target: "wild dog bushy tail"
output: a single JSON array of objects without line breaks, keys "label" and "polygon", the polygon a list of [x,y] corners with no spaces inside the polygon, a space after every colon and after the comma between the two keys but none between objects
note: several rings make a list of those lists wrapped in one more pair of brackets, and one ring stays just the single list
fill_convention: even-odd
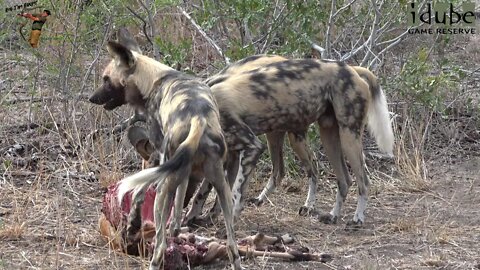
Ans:
[{"label": "wild dog bushy tail", "polygon": [[386,98],[379,84],[376,76],[368,69],[361,67],[353,67],[358,74],[368,83],[372,98],[371,104],[369,105],[368,116],[368,127],[369,131],[375,138],[379,149],[386,154],[393,155],[394,137],[390,120],[389,115]]},{"label": "wild dog bushy tail", "polygon": [[206,125],[206,120],[198,117],[191,118],[191,124],[188,136],[179,146],[171,158],[160,166],[143,170],[122,180],[118,186],[117,197],[120,205],[124,195],[131,190],[134,190],[133,199],[141,192],[142,192],[151,185],[156,183],[160,186],[166,177],[171,174],[179,171],[188,167],[192,160],[198,148],[200,140],[204,132]]}]

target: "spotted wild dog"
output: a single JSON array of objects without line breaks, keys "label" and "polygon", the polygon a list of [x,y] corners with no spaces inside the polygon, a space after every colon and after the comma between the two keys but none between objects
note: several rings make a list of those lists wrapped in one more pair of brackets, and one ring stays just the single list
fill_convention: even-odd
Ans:
[{"label": "spotted wild dog", "polygon": [[[119,202],[129,190],[134,190],[129,220],[138,220],[140,213],[139,205],[143,199],[146,188],[156,184],[157,194],[154,207],[156,238],[154,251],[150,264],[150,270],[159,269],[167,248],[166,235],[166,225],[170,205],[175,197],[173,219],[169,232],[176,236],[180,226],[182,206],[190,175],[199,175],[199,178],[205,177],[216,189],[224,216],[226,226],[228,254],[234,269],[241,269],[239,255],[234,233],[232,211],[232,193],[224,177],[223,164],[226,153],[225,139],[221,129],[217,105],[209,87],[195,78],[173,69],[141,54],[137,43],[126,29],[121,29],[118,33],[118,42],[109,41],[107,47],[112,59],[105,69],[103,75],[103,83],[90,98],[91,102],[104,106],[108,111],[124,104],[128,104],[143,111],[147,117],[150,131],[150,138],[156,149],[166,154],[169,159],[159,166],[143,170],[122,180],[118,192]],[[131,230],[127,226],[127,237]]]},{"label": "spotted wild dog", "polygon": [[[306,138],[306,134],[300,132],[294,133],[288,132],[289,141],[292,148],[299,159],[309,179],[309,184],[307,196],[305,203],[299,210],[299,215],[306,215],[314,210],[315,206],[317,185],[317,174],[313,161],[311,152],[307,145]],[[253,201],[256,205],[260,205],[266,200],[267,196],[275,191],[276,186],[280,184],[285,174],[283,159],[283,140],[286,133],[278,132],[267,133],[267,144],[270,152],[272,163],[272,175],[262,192]],[[368,83],[371,95],[374,96],[378,94],[381,90],[379,87],[376,76],[368,69],[358,66],[352,66],[352,67],[358,75]],[[343,173],[347,179],[347,183],[351,183],[350,176],[345,170]],[[330,216],[323,216],[322,219],[327,222],[331,222]],[[339,158],[341,158],[343,166],[345,161],[343,155]],[[329,140],[326,138],[322,137],[322,140]]]},{"label": "spotted wild dog", "polygon": [[[262,67],[237,74],[229,74],[227,69],[208,81],[219,106],[222,124],[229,149],[229,159],[237,154],[241,159],[238,173],[233,186],[234,201],[234,216],[238,217],[243,207],[245,189],[248,178],[264,148],[263,144],[254,136],[266,133],[275,169],[267,187],[257,199],[260,203],[274,189],[276,180],[283,176],[283,162],[280,163],[284,133],[288,132],[292,146],[306,168],[310,179],[309,190],[306,203],[302,208],[308,210],[313,208],[315,201],[316,177],[311,162],[311,156],[305,142],[305,135],[309,125],[314,122],[318,124],[322,141],[329,160],[337,176],[338,189],[335,206],[328,216],[323,218],[325,222],[336,222],[352,182],[345,163],[344,154],[348,159],[357,179],[359,197],[353,221],[348,223],[358,225],[364,223],[369,181],[364,168],[364,163],[362,138],[364,127],[367,123],[381,150],[391,155],[393,150],[393,134],[388,115],[388,111],[385,97],[374,76],[370,71],[359,67],[355,68],[339,62],[310,59],[285,60],[278,57],[268,64],[268,59],[264,59],[266,64]],[[241,65],[258,60],[260,56],[252,56],[233,65],[236,70],[241,70]],[[203,185],[199,192],[201,197],[205,197],[202,192],[209,189]],[[363,78],[374,78],[369,84]]]}]

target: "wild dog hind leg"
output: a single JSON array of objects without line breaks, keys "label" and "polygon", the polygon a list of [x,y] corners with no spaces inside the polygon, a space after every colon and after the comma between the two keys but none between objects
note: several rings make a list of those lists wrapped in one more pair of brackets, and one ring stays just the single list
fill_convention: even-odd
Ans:
[{"label": "wild dog hind leg", "polygon": [[[208,196],[212,188],[212,186],[208,180],[204,180],[199,190],[195,195],[192,207],[185,217],[185,224],[189,226],[193,225],[206,226],[210,225],[217,218],[221,211],[221,207],[218,200],[218,196],[216,196],[214,205],[205,216],[201,217],[203,207]],[[225,174],[228,180],[230,188],[232,187],[235,181],[236,177],[238,173],[239,165],[239,156],[237,151],[228,151],[227,161],[225,163]]]},{"label": "wild dog hind leg", "polygon": [[235,238],[234,224],[233,220],[232,209],[232,197],[231,190],[229,186],[225,180],[225,177],[222,165],[219,157],[217,160],[213,159],[206,162],[205,166],[206,178],[214,187],[217,193],[220,203],[224,217],[226,229],[227,237],[227,250],[230,261],[234,270],[241,270],[240,262],[240,258],[237,245]]},{"label": "wild dog hind leg", "polygon": [[355,174],[358,188],[358,198],[356,210],[352,221],[347,224],[348,225],[361,226],[365,221],[365,212],[367,203],[369,186],[369,179],[365,169],[365,165],[362,142],[362,136],[356,132],[348,128],[340,128],[340,136],[342,143],[342,148],[349,162],[352,169]]},{"label": "wild dog hind leg", "polygon": [[[168,176],[162,184],[157,185],[157,194],[155,198],[154,209],[155,229],[156,227],[155,244],[154,251],[151,260],[149,270],[158,270],[164,261],[164,256],[167,249],[167,241],[166,228],[168,219],[171,212],[171,206],[174,199],[174,195],[177,189],[183,182],[187,182],[191,167],[189,167],[176,174]],[[174,208],[174,215],[178,213]],[[179,219],[175,215],[172,219]]]},{"label": "wild dog hind leg", "polygon": [[336,201],[334,206],[330,213],[325,215],[320,216],[320,220],[325,223],[336,223],[338,218],[341,214],[341,210],[347,196],[349,187],[353,184],[349,174],[343,155],[342,146],[340,141],[339,128],[336,120],[331,120],[327,126],[325,122],[319,121],[319,128],[321,140],[328,159],[336,175],[337,181],[337,188]]},{"label": "wild dog hind leg", "polygon": [[275,191],[277,186],[281,184],[281,182],[284,177],[285,173],[283,157],[283,145],[285,134],[285,132],[274,132],[266,134],[268,148],[272,162],[272,173],[267,184],[259,196],[253,199],[252,202],[257,206],[262,204],[266,200],[268,196]]},{"label": "wild dog hind leg", "polygon": [[178,186],[176,192],[174,201],[174,215],[172,219],[171,220],[169,230],[170,236],[176,237],[180,232],[182,217],[183,207],[186,193],[188,185],[188,180],[185,180]]},{"label": "wild dog hind leg", "polygon": [[173,199],[173,193],[176,189],[169,187],[173,184],[171,182],[172,180],[170,175],[163,184],[165,185],[159,185],[156,187],[157,191],[154,204],[154,216],[156,232],[155,237],[155,245],[152,257],[150,263],[149,270],[155,270],[160,269],[161,264],[162,264],[167,247],[166,232],[166,225],[168,217],[170,213],[169,205],[170,205]]}]

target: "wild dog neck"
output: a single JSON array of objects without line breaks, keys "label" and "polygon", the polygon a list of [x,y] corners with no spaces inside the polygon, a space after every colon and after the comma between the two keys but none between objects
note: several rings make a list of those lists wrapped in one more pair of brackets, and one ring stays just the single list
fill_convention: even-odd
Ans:
[{"label": "wild dog neck", "polygon": [[136,60],[136,66],[134,71],[129,78],[130,83],[134,84],[144,99],[147,99],[153,95],[155,95],[156,85],[157,81],[172,71],[176,71],[174,69],[155,60],[149,57],[133,52],[135,56]]},{"label": "wild dog neck", "polygon": [[134,107],[143,111],[150,109],[150,105],[146,103],[160,104],[159,102],[164,94],[161,88],[158,87],[159,82],[161,81],[171,73],[177,71],[151,58],[134,52],[136,63],[134,71],[130,75],[126,83],[126,101]]}]

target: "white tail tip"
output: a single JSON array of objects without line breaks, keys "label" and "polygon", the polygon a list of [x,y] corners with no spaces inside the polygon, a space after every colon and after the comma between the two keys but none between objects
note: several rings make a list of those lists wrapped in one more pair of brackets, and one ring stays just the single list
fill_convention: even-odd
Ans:
[{"label": "white tail tip", "polygon": [[375,138],[380,151],[384,152],[387,155],[393,157],[394,137],[391,123],[388,110],[386,98],[382,90],[380,89],[379,95],[373,100],[371,106],[369,107],[368,120],[368,127],[370,132]]}]

